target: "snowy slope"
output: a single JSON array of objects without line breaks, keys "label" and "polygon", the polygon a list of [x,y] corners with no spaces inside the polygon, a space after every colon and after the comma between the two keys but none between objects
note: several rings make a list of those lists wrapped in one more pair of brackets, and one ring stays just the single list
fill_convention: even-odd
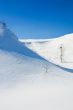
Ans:
[{"label": "snowy slope", "polygon": [[[15,80],[15,81],[19,79],[25,79],[24,75],[25,76],[29,74],[30,75],[31,73],[31,76],[34,72],[34,74],[38,74],[43,73],[42,64],[39,60],[39,62],[35,59],[42,59],[41,57],[26,47],[24,46],[23,45],[21,42],[19,42],[17,37],[7,28],[5,24],[1,23],[0,24],[0,81],[3,82],[7,81],[11,81]],[[40,67],[38,66],[39,64],[40,66]]]},{"label": "snowy slope", "polygon": [[46,75],[50,75],[47,77],[52,76],[66,77],[64,78],[68,77],[73,78],[73,75],[72,74],[61,69],[54,65],[47,62],[43,60],[39,60],[24,56],[19,55],[21,54],[17,54],[13,53],[15,54],[11,54],[8,52],[0,51],[0,80],[1,84],[4,83],[8,82],[11,81],[9,82],[22,81],[28,79],[29,77],[33,77],[33,76],[37,77],[37,76],[41,77],[42,76],[44,77]]},{"label": "snowy slope", "polygon": [[[25,44],[23,45],[17,38],[10,30],[6,28],[5,24],[0,24],[0,110],[73,110],[73,74],[61,69],[55,65],[46,61],[38,55],[34,53],[34,52],[27,48]],[[40,44],[39,42],[39,46],[40,48]],[[30,44],[29,41],[28,44]],[[36,45],[34,42],[33,43]],[[29,46],[30,48],[30,45]]]},{"label": "snowy slope", "polygon": [[61,37],[53,39],[49,39],[39,40],[27,40],[30,42],[26,42],[26,41],[22,39],[19,41],[24,42],[25,42],[25,45],[29,48],[34,51],[47,60],[55,64],[66,68],[73,69],[73,34],[67,34],[69,35],[65,35]]},{"label": "snowy slope", "polygon": [[0,49],[6,51],[10,52],[14,52],[24,55],[35,58],[37,58],[41,59],[41,57],[29,49],[25,46],[24,47],[22,43],[18,41],[18,38],[5,26],[7,25],[3,25],[1,22],[0,24]]},{"label": "snowy slope", "polygon": [[23,79],[25,78],[21,76],[35,74],[43,74],[47,73],[48,75],[48,73],[53,74],[59,74],[59,72],[63,73],[60,75],[63,75],[67,73],[68,72],[66,72],[58,67],[46,61],[40,56],[31,50],[26,47],[26,45],[23,45],[18,39],[6,26],[6,25],[1,23],[0,26],[0,68],[1,66],[0,73],[1,77],[0,78],[1,81],[8,80],[18,79],[19,77],[19,79],[23,78]]},{"label": "snowy slope", "polygon": [[0,109],[3,110],[41,110],[49,110],[47,109],[54,110],[60,110],[58,109],[67,110],[73,110],[73,76],[72,74],[62,70],[54,65],[47,62],[43,60],[34,59],[30,57],[22,56],[21,54],[17,54],[4,51],[1,50],[0,53]]}]

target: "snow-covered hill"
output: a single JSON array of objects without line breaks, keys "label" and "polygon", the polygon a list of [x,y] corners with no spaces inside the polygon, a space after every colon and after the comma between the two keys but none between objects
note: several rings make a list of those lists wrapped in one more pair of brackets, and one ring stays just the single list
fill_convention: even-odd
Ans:
[{"label": "snow-covered hill", "polygon": [[[25,43],[20,42],[16,36],[8,29],[4,23],[0,23],[0,110],[73,110],[73,96],[72,98],[73,90],[73,74],[64,70],[53,64],[48,61],[45,60],[40,56],[28,48],[30,45],[27,46],[26,44],[31,44],[31,47],[33,47],[33,45],[34,43],[36,48],[33,49],[37,49],[39,47],[39,51],[42,43],[40,43],[36,42],[40,45],[38,46],[34,41],[33,43],[29,42],[24,44]],[[44,46],[45,44],[43,42],[43,46],[45,50],[46,49]],[[45,43],[47,43],[46,40]],[[36,47],[37,45],[38,47]]]},{"label": "snow-covered hill", "polygon": [[21,42],[25,43],[26,46],[30,49],[37,53],[38,53],[38,55],[42,56],[42,57],[51,62],[55,64],[66,68],[73,69],[73,34],[68,34],[61,37],[52,39],[37,40],[29,40],[27,41],[23,39],[20,39]]},{"label": "snow-covered hill", "polygon": [[31,50],[27,48],[25,44],[24,46],[13,33],[7,28],[5,24],[1,23],[0,24],[0,68],[1,66],[0,73],[0,81],[8,80],[21,79],[25,79],[25,76],[35,74],[35,75],[39,74],[43,74],[47,73],[48,75],[48,73],[53,74],[58,74],[60,71],[62,76],[63,75],[67,73],[68,72],[66,72],[58,67],[46,61],[40,56]]}]

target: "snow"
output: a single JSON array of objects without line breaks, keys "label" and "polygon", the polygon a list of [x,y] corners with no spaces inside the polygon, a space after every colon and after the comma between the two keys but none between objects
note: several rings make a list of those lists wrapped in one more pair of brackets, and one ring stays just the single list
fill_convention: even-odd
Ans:
[{"label": "snow", "polygon": [[[73,110],[73,74],[64,70],[53,64],[48,61],[45,60],[40,56],[31,50],[26,47],[26,44],[21,43],[18,39],[4,24],[0,24],[0,110]],[[41,47],[39,42],[39,48]],[[36,45],[34,41],[33,43]],[[28,44],[30,44],[29,41]]]},{"label": "snow", "polygon": [[[66,68],[73,69],[73,34],[69,34],[65,35],[61,37],[52,39],[49,39],[45,40],[47,39],[43,40],[36,40],[35,42],[35,39],[33,43],[32,39],[30,43],[25,41],[24,39],[19,40],[24,43],[27,47],[35,52],[39,55],[41,56],[50,62],[51,62],[62,67]],[[61,48],[59,47],[62,47],[62,54],[61,52]],[[62,55],[62,62],[61,59],[61,53]]]},{"label": "snow", "polygon": [[28,84],[23,84],[23,83],[19,85],[17,85],[11,88],[9,88],[5,90],[5,89],[1,91],[0,92],[0,105],[1,103],[0,108],[2,110],[21,110],[19,109],[25,110],[23,109],[30,110],[46,110],[44,109],[49,110],[47,109],[54,110],[73,110],[73,90],[72,86],[73,82],[71,79],[55,78],[51,77],[53,78],[49,78],[50,81],[46,82],[46,83],[42,81],[42,85],[41,83],[37,84],[35,84],[39,82],[37,81],[33,81],[33,85],[32,83]]},{"label": "snow", "polygon": [[23,45],[18,39],[16,36],[15,34],[14,36],[14,32],[13,34],[5,25],[4,27],[0,24],[1,25],[0,30],[0,49],[6,51],[10,52],[14,52],[24,55],[35,58],[43,59],[42,58],[31,50],[29,49],[25,46],[23,46]]},{"label": "snow", "polygon": [[[19,109],[26,110],[46,110],[50,109],[52,110],[56,110],[60,109],[65,110],[72,110],[73,108],[73,94],[73,75],[59,68],[54,65],[47,62],[43,60],[34,59],[29,57],[23,56],[20,54],[11,53],[4,51],[0,51],[0,109],[3,110],[21,110]],[[46,73],[46,66],[47,65],[48,70]]]}]

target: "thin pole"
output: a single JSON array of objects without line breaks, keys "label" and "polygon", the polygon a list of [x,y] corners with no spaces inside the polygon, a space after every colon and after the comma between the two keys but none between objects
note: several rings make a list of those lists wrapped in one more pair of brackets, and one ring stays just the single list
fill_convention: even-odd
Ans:
[{"label": "thin pole", "polygon": [[63,48],[61,44],[60,48],[61,52],[60,58],[61,60],[61,64],[63,62],[63,58],[62,60],[63,54]]}]

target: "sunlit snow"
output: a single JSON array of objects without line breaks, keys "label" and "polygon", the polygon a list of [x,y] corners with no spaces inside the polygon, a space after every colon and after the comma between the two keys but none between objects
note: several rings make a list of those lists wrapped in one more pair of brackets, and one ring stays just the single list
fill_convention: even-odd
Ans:
[{"label": "sunlit snow", "polygon": [[73,74],[65,70],[60,68],[54,64],[47,61],[43,58],[31,50],[25,45],[21,43],[13,33],[8,29],[7,29],[5,24],[0,24],[0,31],[1,29],[0,36],[0,110],[73,110]]}]

